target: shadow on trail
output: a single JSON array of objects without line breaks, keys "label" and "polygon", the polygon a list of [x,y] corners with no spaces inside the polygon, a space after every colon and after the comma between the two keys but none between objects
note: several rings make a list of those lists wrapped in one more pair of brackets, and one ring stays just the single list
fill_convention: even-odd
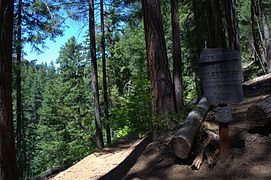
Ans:
[{"label": "shadow on trail", "polygon": [[134,149],[124,161],[123,161],[116,167],[106,174],[100,178],[98,179],[102,180],[121,179],[125,177],[128,172],[133,166],[136,162],[138,158],[145,149],[150,142],[152,142],[152,136],[150,135],[146,137],[134,148]]}]

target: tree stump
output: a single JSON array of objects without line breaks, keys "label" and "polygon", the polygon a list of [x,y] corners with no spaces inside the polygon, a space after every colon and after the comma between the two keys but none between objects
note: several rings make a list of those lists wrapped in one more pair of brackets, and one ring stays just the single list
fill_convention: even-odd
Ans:
[{"label": "tree stump", "polygon": [[259,102],[255,104],[248,108],[247,115],[248,119],[254,122],[257,122],[257,124],[263,124],[263,125],[267,123],[267,122],[271,122],[271,95],[270,95],[266,97],[266,98]]},{"label": "tree stump", "polygon": [[188,115],[183,125],[177,132],[171,141],[171,147],[175,155],[179,157],[179,158],[186,159],[188,156],[190,152],[193,142],[201,123],[209,109],[209,105],[206,98],[202,97],[197,105],[194,110],[191,111]]}]

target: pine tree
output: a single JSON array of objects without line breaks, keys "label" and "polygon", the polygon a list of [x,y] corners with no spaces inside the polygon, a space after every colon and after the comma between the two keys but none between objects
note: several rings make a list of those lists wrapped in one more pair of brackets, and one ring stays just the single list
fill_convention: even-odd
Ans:
[{"label": "pine tree", "polygon": [[94,118],[93,113],[93,106],[88,106],[90,103],[92,98],[89,94],[90,81],[88,79],[89,72],[87,72],[88,68],[85,65],[85,58],[82,45],[76,42],[75,37],[71,37],[65,45],[61,49],[57,62],[59,65],[59,69],[55,71],[55,75],[50,75],[51,77],[46,83],[42,106],[39,112],[40,119],[37,132],[37,151],[33,162],[36,166],[35,173],[37,174],[48,169],[56,167],[67,167],[74,163],[94,150],[94,145],[95,141],[92,137],[94,133],[94,127],[91,121]]},{"label": "pine tree", "polygon": [[111,144],[111,136],[109,120],[109,115],[108,108],[109,108],[107,86],[107,79],[106,66],[106,62],[105,45],[105,38],[104,21],[104,11],[103,0],[100,0],[100,9],[101,27],[101,44],[102,62],[103,82],[103,90],[104,104],[105,122],[106,134],[107,140],[107,144]]},{"label": "pine tree", "polygon": [[100,112],[99,93],[98,79],[97,66],[96,48],[96,44],[95,27],[94,6],[94,0],[89,0],[89,27],[90,47],[91,61],[92,75],[92,88],[94,101],[95,119],[96,133],[96,137],[97,147],[100,149],[104,147],[103,135],[102,130],[102,126],[100,116]]}]

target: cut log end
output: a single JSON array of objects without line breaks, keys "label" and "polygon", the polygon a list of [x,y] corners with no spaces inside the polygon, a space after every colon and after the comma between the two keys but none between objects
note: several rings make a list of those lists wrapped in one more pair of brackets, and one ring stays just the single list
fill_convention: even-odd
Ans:
[{"label": "cut log end", "polygon": [[191,147],[190,146],[184,138],[180,137],[174,137],[171,141],[171,147],[173,151],[176,156],[182,159],[184,159],[188,158],[188,156],[190,152]]},{"label": "cut log end", "polygon": [[202,97],[196,107],[189,113],[181,127],[180,127],[171,141],[171,146],[172,150],[176,156],[182,159],[184,159],[188,158],[189,153],[195,137],[202,121],[209,108],[209,105],[206,98]]}]

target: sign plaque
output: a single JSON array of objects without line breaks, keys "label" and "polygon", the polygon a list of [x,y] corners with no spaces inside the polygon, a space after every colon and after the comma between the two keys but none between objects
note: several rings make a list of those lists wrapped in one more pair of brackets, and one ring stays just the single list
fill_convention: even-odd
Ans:
[{"label": "sign plaque", "polygon": [[217,107],[215,110],[216,114],[215,112],[215,120],[222,123],[227,123],[232,121],[232,110],[231,108],[226,106],[227,107]]},{"label": "sign plaque", "polygon": [[217,49],[204,49],[200,55],[199,70],[199,75],[204,93],[208,101],[212,105],[227,104],[232,103],[236,103],[241,101],[243,96],[242,83],[242,74],[241,69],[240,54],[238,51],[221,49],[215,48]]}]

